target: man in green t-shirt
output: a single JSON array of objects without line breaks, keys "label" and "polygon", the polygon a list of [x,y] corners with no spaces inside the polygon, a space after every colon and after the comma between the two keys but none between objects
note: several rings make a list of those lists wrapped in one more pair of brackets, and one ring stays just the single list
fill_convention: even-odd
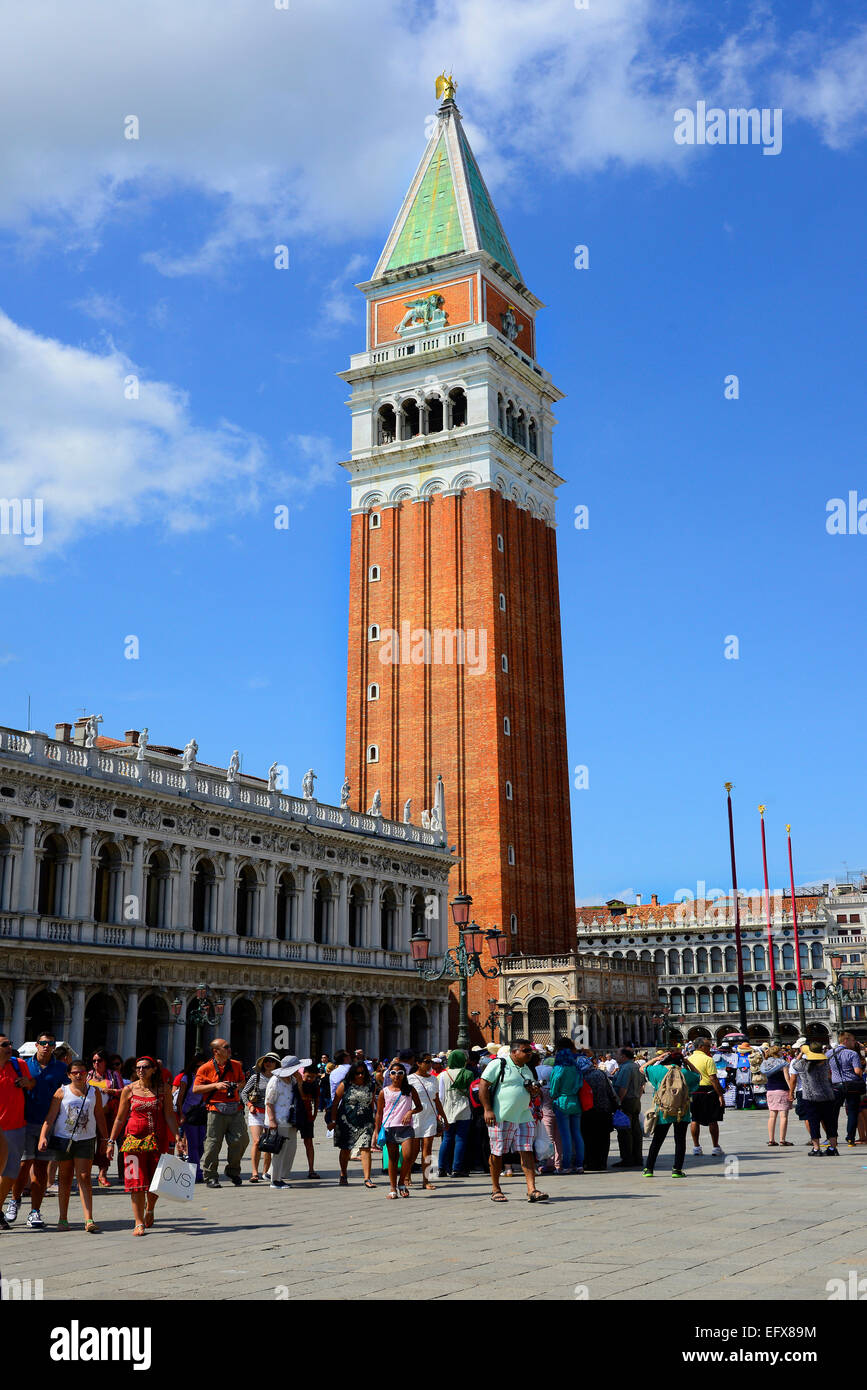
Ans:
[{"label": "man in green t-shirt", "polygon": [[504,1154],[518,1151],[527,1186],[528,1202],[546,1201],[548,1195],[536,1189],[534,1143],[536,1126],[529,1101],[536,1096],[541,1097],[541,1089],[529,1063],[534,1049],[527,1039],[515,1041],[484,1069],[480,1078],[479,1094],[490,1139],[490,1168],[492,1183],[492,1201],[503,1202],[508,1200],[499,1187]]}]

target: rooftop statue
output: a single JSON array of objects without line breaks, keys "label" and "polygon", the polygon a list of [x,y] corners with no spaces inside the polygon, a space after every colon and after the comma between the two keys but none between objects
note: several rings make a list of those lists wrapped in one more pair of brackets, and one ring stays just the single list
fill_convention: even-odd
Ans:
[{"label": "rooftop statue", "polygon": [[451,101],[455,99],[457,87],[457,83],[452,74],[446,75],[445,70],[436,78],[435,85],[435,93],[438,99],[442,101]]}]

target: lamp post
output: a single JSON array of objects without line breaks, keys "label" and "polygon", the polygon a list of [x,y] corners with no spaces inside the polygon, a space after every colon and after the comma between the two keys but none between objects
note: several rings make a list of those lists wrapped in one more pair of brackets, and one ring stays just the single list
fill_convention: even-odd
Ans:
[{"label": "lamp post", "polygon": [[842,1006],[844,1002],[855,1004],[863,1003],[867,995],[867,991],[863,987],[867,982],[867,978],[862,972],[840,973],[844,962],[840,955],[831,957],[831,964],[835,977],[834,981],[826,986],[826,994],[833,1000],[838,1038],[843,1026]]},{"label": "lamp post", "polygon": [[[203,1031],[205,1027],[215,1027],[222,1017],[225,1006],[224,1002],[216,1000],[205,984],[200,984],[187,1010],[187,1022],[193,1024],[196,1029],[195,1049],[197,1053],[202,1051],[203,1043]],[[175,1000],[179,1007],[178,1014],[180,1011],[180,1000]],[[174,1003],[172,1007],[174,1013]]]},{"label": "lamp post", "polygon": [[495,961],[505,958],[509,953],[509,938],[497,928],[486,930],[469,920],[472,898],[466,894],[459,894],[451,904],[454,922],[460,933],[458,946],[447,949],[439,967],[429,960],[430,937],[422,931],[413,932],[410,942],[412,956],[420,977],[426,980],[448,978],[457,979],[459,983],[459,1024],[456,1047],[467,1052],[469,1046],[468,981],[472,975],[479,974],[487,979],[496,978],[500,973],[498,965],[487,971],[480,962],[485,943]]}]

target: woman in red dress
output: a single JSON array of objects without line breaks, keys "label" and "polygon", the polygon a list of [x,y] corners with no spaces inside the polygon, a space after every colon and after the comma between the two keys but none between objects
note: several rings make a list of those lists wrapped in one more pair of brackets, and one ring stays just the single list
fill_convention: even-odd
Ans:
[{"label": "woman in red dress", "polygon": [[185,1156],[186,1141],[179,1131],[172,1103],[171,1086],[163,1084],[160,1065],[150,1056],[142,1056],[136,1062],[136,1080],[124,1088],[109,1140],[109,1163],[113,1154],[117,1134],[125,1133],[122,1145],[125,1190],[130,1193],[135,1219],[134,1235],[141,1236],[152,1226],[157,1195],[150,1192],[149,1188],[161,1155],[167,1151],[173,1138],[176,1143],[178,1155]]}]

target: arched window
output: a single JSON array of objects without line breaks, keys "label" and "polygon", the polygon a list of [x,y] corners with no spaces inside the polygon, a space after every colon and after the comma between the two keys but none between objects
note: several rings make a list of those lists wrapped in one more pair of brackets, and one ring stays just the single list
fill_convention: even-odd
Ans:
[{"label": "arched window", "polygon": [[726,973],[732,973],[736,971],[737,967],[737,956],[734,946],[727,946],[725,949],[725,969]]},{"label": "arched window", "polygon": [[279,877],[276,887],[275,922],[275,933],[278,940],[289,940],[294,938],[295,932],[295,880],[291,872],[285,870]]},{"label": "arched window", "polygon": [[525,413],[522,409],[518,414],[515,421],[515,440],[521,447],[526,448],[527,440],[527,426]]},{"label": "arched window", "polygon": [[503,729],[505,735],[510,736],[511,731],[510,728],[510,719],[506,716],[503,720]]},{"label": "arched window", "polygon": [[501,668],[504,673],[508,673],[509,668],[508,663],[508,658],[506,654],[501,655]]},{"label": "arched window", "polygon": [[782,948],[782,958],[783,968],[787,970],[793,970],[795,967],[795,955],[793,945],[789,943],[785,943]]},{"label": "arched window", "polygon": [[390,444],[395,442],[397,432],[395,411],[392,405],[386,404],[379,408],[377,415],[377,443],[381,445]]},{"label": "arched window", "polygon": [[94,879],[94,917],[96,921],[104,923],[115,923],[119,921],[122,907],[122,871],[119,848],[114,844],[104,844],[99,852]]},{"label": "arched window", "polygon": [[717,1014],[725,1013],[725,996],[722,987],[718,986],[713,988],[712,994],[713,1006],[712,1011]]},{"label": "arched window", "polygon": [[695,989],[691,987],[687,987],[684,992],[684,1010],[686,1014],[693,1014],[697,1012],[696,994]]},{"label": "arched window", "polygon": [[668,975],[679,975],[681,971],[680,956],[677,950],[672,949],[668,951]]},{"label": "arched window", "polygon": [[376,683],[371,683],[368,687],[368,691],[367,695],[368,701],[375,701],[379,699],[380,695],[380,686]]},{"label": "arched window", "polygon": [[368,641],[376,641],[380,640],[380,628],[379,624],[371,624],[368,629]]},{"label": "arched window", "polygon": [[511,867],[515,865],[515,853],[513,845],[509,843],[508,848],[508,863]]},{"label": "arched window", "polygon": [[371,512],[369,515],[369,529],[381,529],[381,517],[379,513],[375,512]]},{"label": "arched window", "polygon": [[703,987],[698,990],[698,1011],[702,1014],[708,1014],[711,1010],[711,1002],[710,989]]},{"label": "arched window", "polygon": [[505,433],[510,439],[515,439],[515,408],[513,403],[510,399],[507,403],[505,413]]},{"label": "arched window", "polygon": [[411,935],[424,933],[427,919],[427,908],[426,895],[423,890],[416,890],[412,897],[411,908]]},{"label": "arched window", "polygon": [[505,612],[506,610],[506,599],[504,594],[500,592],[499,597],[499,605],[500,611]]},{"label": "arched window", "polygon": [[745,1002],[745,1007],[748,1012],[753,1012],[755,1007],[754,1002],[754,997],[753,988],[750,986],[745,986],[744,992]]},{"label": "arched window", "polygon": [[379,752],[378,745],[372,744],[367,747],[367,763],[377,763],[379,760]]},{"label": "arched window", "polygon": [[752,960],[750,948],[748,945],[743,945],[741,949],[742,966],[744,971],[750,971],[752,967]]},{"label": "arched window", "polygon": [[425,405],[427,428],[427,433],[440,433],[444,427],[444,413],[442,400],[436,395],[426,398]]},{"label": "arched window", "polygon": [[510,919],[510,929],[512,934],[516,934],[518,929],[518,920],[516,914],[511,914]]},{"label": "arched window", "polygon": [[695,973],[694,960],[694,955],[692,949],[686,948],[682,954],[682,966],[683,974],[687,975],[691,975]]},{"label": "arched window", "polygon": [[[70,866],[66,841],[60,834],[52,833],[45,838],[39,862],[37,911],[42,915],[51,916],[67,916]],[[110,919],[100,918],[104,921]]]},{"label": "arched window", "polygon": [[698,949],[696,956],[696,965],[697,973],[705,976],[708,972],[708,953],[706,948],[702,947]]},{"label": "arched window", "polygon": [[380,901],[380,949],[393,951],[397,949],[397,901],[395,893],[390,887],[383,891]]},{"label": "arched window", "polygon": [[795,984],[789,982],[785,987],[784,993],[785,999],[784,1008],[789,1011],[795,1011],[797,1008],[797,992]]},{"label": "arched window", "polygon": [[364,945],[364,913],[365,903],[364,890],[360,884],[354,884],[349,895],[349,946],[354,947],[360,947]]},{"label": "arched window", "polygon": [[237,935],[241,937],[249,937],[255,935],[256,925],[256,913],[258,886],[256,875],[251,865],[243,865],[238,875],[236,886],[236,905],[235,928]]},{"label": "arched window", "polygon": [[329,944],[331,932],[330,933],[333,901],[330,884],[326,878],[321,877],[314,888],[313,901],[313,933],[314,941],[318,944]]},{"label": "arched window", "polygon": [[727,990],[727,1008],[730,1013],[737,1015],[739,1008],[738,991],[736,987],[730,986]]},{"label": "arched window", "polygon": [[652,953],[648,950],[642,950],[640,954],[640,960],[643,962],[650,963],[652,960]]},{"label": "arched window", "polygon": [[170,925],[170,864],[167,856],[162,850],[155,850],[150,856],[148,861],[145,885],[146,906],[145,911],[145,922],[150,927],[166,927]]},{"label": "arched window", "polygon": [[823,951],[821,942],[817,941],[813,941],[810,946],[810,966],[814,969],[823,967]]},{"label": "arched window", "polygon": [[666,956],[664,951],[660,949],[655,951],[654,956],[654,962],[656,967],[659,972],[666,973]]},{"label": "arched window", "polygon": [[535,997],[529,1000],[528,1011],[528,1024],[530,1039],[533,1043],[547,1043],[551,1042],[550,1029],[550,1011],[548,1002],[545,998]]},{"label": "arched window", "polygon": [[719,947],[715,946],[711,948],[710,957],[710,967],[711,973],[722,973],[722,953]]},{"label": "arched window", "polygon": [[498,392],[498,427],[501,432],[505,434],[506,428],[505,402],[502,394]]},{"label": "arched window", "polygon": [[504,539],[501,533],[497,533],[497,548],[499,552],[504,552]]},{"label": "arched window", "polygon": [[670,998],[671,1012],[677,1014],[683,1013],[682,991],[678,986],[671,990]]},{"label": "arched window", "polygon": [[507,800],[513,800],[513,789],[511,781],[507,780],[505,784],[505,795]]},{"label": "arched window", "polygon": [[376,565],[372,565],[369,569],[369,582],[378,582],[380,579],[380,567]]},{"label": "arched window", "polygon": [[766,954],[764,946],[760,944],[754,947],[753,956],[753,966],[755,971],[762,972],[767,968],[766,963]]},{"label": "arched window", "polygon": [[529,422],[528,431],[528,451],[538,457],[538,434],[536,421],[531,417]]},{"label": "arched window", "polygon": [[464,390],[460,388],[455,388],[449,392],[448,402],[450,421],[450,427],[459,427],[467,424],[467,402]]},{"label": "arched window", "polygon": [[758,985],[756,988],[756,1007],[758,1011],[767,1011],[769,1008],[768,988],[764,985]]},{"label": "arched window", "polygon": [[214,865],[208,858],[203,858],[198,861],[195,870],[193,884],[193,930],[203,932],[209,932],[215,930],[216,904],[216,877]]},{"label": "arched window", "polygon": [[407,398],[401,403],[399,416],[400,426],[400,436],[404,441],[418,436],[420,432],[420,415],[418,403],[412,398]]}]

